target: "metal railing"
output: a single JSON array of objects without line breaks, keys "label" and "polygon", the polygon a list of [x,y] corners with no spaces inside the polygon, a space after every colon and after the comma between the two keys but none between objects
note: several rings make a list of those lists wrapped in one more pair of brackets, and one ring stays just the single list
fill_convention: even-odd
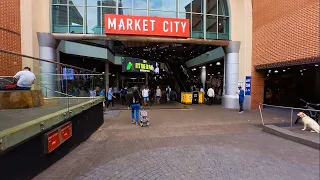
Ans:
[{"label": "metal railing", "polygon": [[293,126],[293,115],[295,110],[298,111],[304,111],[315,112],[319,112],[320,114],[320,110],[312,109],[299,108],[293,107],[280,106],[265,104],[260,103],[259,106],[260,115],[261,119],[263,125],[265,125],[265,121],[264,120],[262,110],[263,112],[263,107],[270,107],[274,108],[290,110],[291,114],[290,112],[290,128],[294,127]]}]

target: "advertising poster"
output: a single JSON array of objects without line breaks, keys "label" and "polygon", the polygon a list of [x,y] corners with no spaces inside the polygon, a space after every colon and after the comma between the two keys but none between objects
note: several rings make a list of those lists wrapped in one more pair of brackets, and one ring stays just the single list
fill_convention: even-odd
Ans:
[{"label": "advertising poster", "polygon": [[246,95],[250,96],[251,94],[251,76],[246,76],[245,87],[245,95]]},{"label": "advertising poster", "polygon": [[152,61],[140,59],[128,57],[122,57],[122,72],[135,72],[146,73],[144,72],[158,74],[160,73],[160,63]]}]

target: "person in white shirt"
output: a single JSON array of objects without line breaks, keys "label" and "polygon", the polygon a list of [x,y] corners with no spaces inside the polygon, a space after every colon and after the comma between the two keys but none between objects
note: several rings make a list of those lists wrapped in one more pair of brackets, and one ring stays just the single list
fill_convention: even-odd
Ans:
[{"label": "person in white shirt", "polygon": [[207,92],[207,94],[209,98],[209,105],[210,107],[213,103],[213,101],[215,94],[213,88],[210,87]]},{"label": "person in white shirt", "polygon": [[157,103],[160,104],[160,101],[162,93],[160,87],[158,86],[157,85],[156,94]]},{"label": "person in white shirt", "polygon": [[142,94],[144,101],[144,105],[146,106],[148,104],[149,100],[149,90],[147,86],[143,89]]},{"label": "person in white shirt", "polygon": [[169,85],[166,89],[167,102],[169,102],[170,101],[171,89]]},{"label": "person in white shirt", "polygon": [[17,82],[17,86],[16,90],[30,90],[32,85],[34,82],[36,78],[34,74],[32,73],[30,68],[29,67],[25,67],[23,70],[18,72],[14,77],[15,82]]}]

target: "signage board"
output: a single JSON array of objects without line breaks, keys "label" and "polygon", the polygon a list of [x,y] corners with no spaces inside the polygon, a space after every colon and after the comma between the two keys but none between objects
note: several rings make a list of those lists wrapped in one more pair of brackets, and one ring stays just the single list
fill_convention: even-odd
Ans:
[{"label": "signage board", "polygon": [[250,96],[251,94],[251,76],[246,76],[245,85],[245,95],[246,95]]},{"label": "signage board", "polygon": [[68,122],[64,124],[45,134],[45,151],[46,153],[50,153],[58,147],[68,139],[72,136],[72,123],[70,122]]},{"label": "signage board", "polygon": [[168,18],[148,16],[139,16],[125,15],[109,14],[105,14],[105,34],[132,35],[158,36],[169,37],[179,37],[190,38],[190,26],[189,19],[173,18]]},{"label": "signage board", "polygon": [[122,57],[122,72],[141,72],[145,73],[145,72],[149,73],[150,72],[155,74],[159,74],[160,72],[160,63],[152,61],[139,59],[135,58],[127,57]]}]

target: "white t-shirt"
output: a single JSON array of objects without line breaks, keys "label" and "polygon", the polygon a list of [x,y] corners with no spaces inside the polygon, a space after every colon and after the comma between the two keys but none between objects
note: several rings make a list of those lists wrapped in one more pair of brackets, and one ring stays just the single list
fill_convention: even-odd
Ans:
[{"label": "white t-shirt", "polygon": [[215,94],[213,89],[211,88],[209,88],[207,92],[207,95],[210,97],[214,97]]},{"label": "white t-shirt", "polygon": [[157,89],[156,92],[156,96],[161,96],[161,89]]},{"label": "white t-shirt", "polygon": [[148,89],[144,89],[142,92],[142,96],[145,97],[149,97],[149,90]]},{"label": "white t-shirt", "polygon": [[31,87],[33,83],[33,82],[36,78],[34,74],[32,72],[24,70],[25,71],[20,71],[13,77],[17,79],[18,79],[17,86],[22,87]]}]

